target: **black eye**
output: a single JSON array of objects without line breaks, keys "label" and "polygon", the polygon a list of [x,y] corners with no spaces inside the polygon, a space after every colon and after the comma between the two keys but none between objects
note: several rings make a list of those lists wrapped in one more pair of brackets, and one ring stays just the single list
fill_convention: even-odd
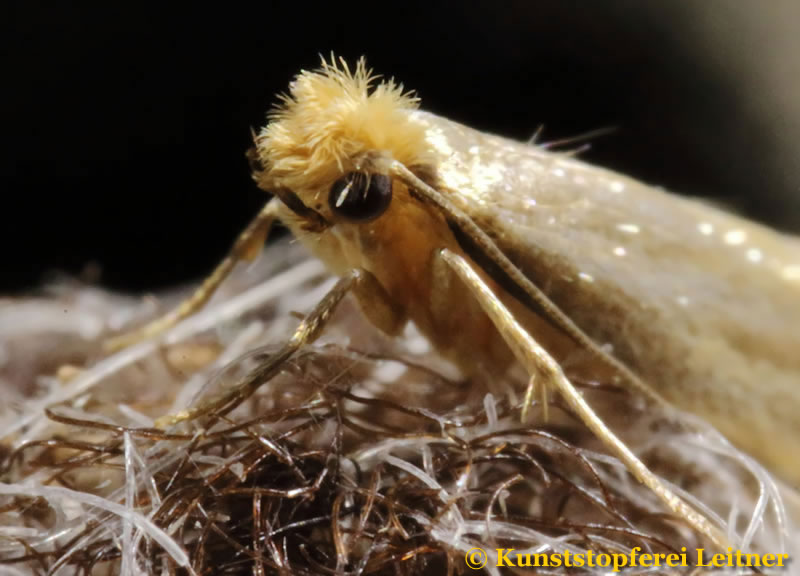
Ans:
[{"label": "black eye", "polygon": [[359,221],[367,221],[378,217],[387,209],[391,201],[392,193],[392,182],[390,177],[382,174],[368,174],[355,172],[348,174],[334,183],[329,194],[329,204],[332,211],[350,220]]}]

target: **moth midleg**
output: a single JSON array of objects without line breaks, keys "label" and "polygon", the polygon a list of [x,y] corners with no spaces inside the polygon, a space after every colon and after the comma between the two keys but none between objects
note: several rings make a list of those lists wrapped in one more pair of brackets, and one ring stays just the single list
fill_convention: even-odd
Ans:
[{"label": "moth midleg", "polygon": [[304,346],[312,343],[319,337],[328,321],[344,297],[350,292],[369,291],[373,315],[389,313],[390,305],[381,301],[382,293],[370,291],[378,282],[368,271],[354,268],[341,278],[337,282],[304,318],[281,349],[263,362],[232,387],[196,406],[159,418],[155,423],[156,428],[164,429],[186,420],[192,420],[214,412],[214,416],[220,416],[232,410],[251,395],[263,384],[275,376],[292,356]]},{"label": "moth midleg", "polygon": [[696,530],[706,536],[723,550],[729,545],[726,536],[703,515],[667,488],[606,425],[567,378],[557,361],[520,325],[511,313],[472,267],[467,260],[447,249],[442,249],[438,254],[467,286],[490,318],[516,357],[531,374],[541,377],[540,386],[549,385],[555,389],[584,423],[628,469],[639,481],[653,491],[671,511],[683,519]]},{"label": "moth midleg", "polygon": [[277,217],[280,201],[276,198],[272,198],[240,234],[226,256],[203,282],[195,292],[176,307],[162,316],[137,329],[112,337],[105,341],[104,348],[108,351],[115,351],[163,333],[185,318],[200,310],[211,298],[219,286],[229,275],[239,260],[253,260],[258,256],[271,227]]}]

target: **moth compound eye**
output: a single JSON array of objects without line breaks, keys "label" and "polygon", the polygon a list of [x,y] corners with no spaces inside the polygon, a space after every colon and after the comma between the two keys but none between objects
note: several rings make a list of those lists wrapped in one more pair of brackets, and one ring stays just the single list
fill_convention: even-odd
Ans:
[{"label": "moth compound eye", "polygon": [[328,199],[331,210],[336,214],[353,221],[367,221],[377,218],[388,208],[392,197],[392,181],[390,177],[382,174],[369,174],[354,172],[346,175],[334,183],[331,188]]}]

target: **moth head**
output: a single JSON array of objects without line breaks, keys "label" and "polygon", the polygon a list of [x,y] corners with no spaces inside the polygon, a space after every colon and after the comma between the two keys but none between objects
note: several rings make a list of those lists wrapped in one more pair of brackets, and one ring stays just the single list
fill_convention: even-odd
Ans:
[{"label": "moth head", "polygon": [[321,69],[301,72],[291,84],[289,90],[269,115],[269,122],[255,138],[254,156],[258,166],[255,177],[260,187],[279,196],[297,218],[321,219],[329,224],[343,222],[353,223],[368,222],[380,217],[390,207],[397,186],[388,175],[389,162],[396,160],[407,166],[426,166],[430,161],[424,126],[415,121],[410,113],[417,108],[419,100],[392,79],[382,80],[368,69],[362,57],[352,71],[345,61],[332,56],[330,61],[322,60]]}]

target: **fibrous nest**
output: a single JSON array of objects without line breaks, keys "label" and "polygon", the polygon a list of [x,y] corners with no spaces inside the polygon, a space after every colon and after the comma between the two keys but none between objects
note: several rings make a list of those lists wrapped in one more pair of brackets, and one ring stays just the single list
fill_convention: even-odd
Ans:
[{"label": "fibrous nest", "polygon": [[[319,574],[340,575],[465,573],[464,553],[477,546],[489,550],[488,574],[497,547],[533,552],[628,551],[671,552],[708,546],[680,520],[673,517],[614,460],[557,398],[552,398],[547,422],[537,406],[522,423],[520,374],[500,375],[487,381],[465,382],[410,326],[402,338],[386,339],[365,321],[353,302],[346,300],[319,341],[287,362],[280,373],[232,412],[213,415],[163,431],[153,428],[154,419],[193,404],[236,381],[279,347],[299,321],[293,312],[307,312],[332,284],[321,266],[293,245],[281,242],[250,267],[241,266],[205,310],[176,327],[161,340],[145,342],[110,356],[102,354],[103,335],[169,308],[185,291],[145,300],[124,297],[72,281],[62,281],[33,297],[4,301],[0,307],[0,387],[4,400],[0,431],[0,574]],[[622,390],[576,381],[592,405],[652,469],[723,527],[742,550],[792,554],[795,544],[775,482],[761,468],[696,419],[676,421]]]}]

